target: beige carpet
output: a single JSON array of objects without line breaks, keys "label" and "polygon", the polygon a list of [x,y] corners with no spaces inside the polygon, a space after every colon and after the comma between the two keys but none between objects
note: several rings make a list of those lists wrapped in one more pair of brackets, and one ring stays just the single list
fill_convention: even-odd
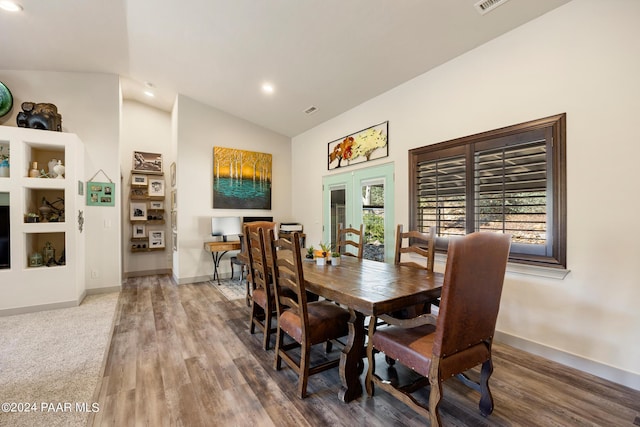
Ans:
[{"label": "beige carpet", "polygon": [[[90,295],[77,307],[4,317],[0,317],[0,404],[4,404],[0,412],[0,426],[86,426],[89,412],[92,408],[93,396],[103,365],[103,358],[110,341],[114,316],[119,293]],[[17,404],[10,408],[22,412],[8,412],[5,402]],[[26,413],[25,403],[31,405]]]}]

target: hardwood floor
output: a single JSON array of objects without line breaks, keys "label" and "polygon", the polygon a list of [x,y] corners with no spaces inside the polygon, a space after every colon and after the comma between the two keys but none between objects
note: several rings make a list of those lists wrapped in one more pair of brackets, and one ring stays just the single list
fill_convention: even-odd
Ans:
[{"label": "hardwood floor", "polygon": [[[337,369],[312,376],[309,381],[309,396],[303,400],[296,398],[296,376],[286,367],[279,371],[273,369],[273,350],[266,352],[261,348],[262,334],[249,335],[249,310],[243,300],[228,302],[216,288],[208,283],[175,286],[167,275],[130,278],[121,293],[113,336],[105,365],[104,377],[98,387],[100,411],[90,416],[89,425],[100,426],[359,426],[415,426],[429,424],[427,420],[384,392],[378,391],[372,399],[365,395],[346,405],[337,399],[339,380]],[[450,426],[625,426],[640,425],[640,392],[598,378],[496,342],[493,349],[495,370],[490,382],[495,402],[494,413],[485,419],[478,412],[478,394],[454,379],[445,382],[441,411],[443,425]],[[397,372],[388,371],[391,379],[396,373],[401,380],[408,374],[398,367]],[[379,371],[387,367],[382,359],[377,364]],[[320,347],[316,357],[324,357]]]}]

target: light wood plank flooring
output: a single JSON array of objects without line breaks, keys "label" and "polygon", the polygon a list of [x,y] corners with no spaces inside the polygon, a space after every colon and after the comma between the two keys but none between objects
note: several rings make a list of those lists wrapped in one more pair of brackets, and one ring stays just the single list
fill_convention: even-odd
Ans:
[{"label": "light wood plank flooring", "polygon": [[[381,390],[371,399],[365,395],[348,405],[337,400],[339,380],[337,369],[313,376],[309,379],[309,396],[303,400],[296,398],[296,376],[285,366],[280,372],[273,369],[273,350],[266,352],[261,349],[261,334],[250,335],[248,331],[249,310],[242,300],[228,302],[214,286],[204,283],[176,286],[167,275],[130,278],[121,293],[113,336],[105,365],[105,372],[96,392],[101,411],[91,416],[89,425],[104,426],[419,426],[429,422]],[[627,426],[640,425],[640,392],[632,390],[496,342],[494,346],[495,370],[490,382],[495,400],[495,411],[484,419],[477,410],[479,395],[454,379],[445,383],[441,412],[443,424],[447,426]],[[407,374],[400,368],[386,373],[404,378]],[[379,372],[387,370],[387,365],[381,360],[377,364]],[[325,357],[320,347],[316,357]]]}]

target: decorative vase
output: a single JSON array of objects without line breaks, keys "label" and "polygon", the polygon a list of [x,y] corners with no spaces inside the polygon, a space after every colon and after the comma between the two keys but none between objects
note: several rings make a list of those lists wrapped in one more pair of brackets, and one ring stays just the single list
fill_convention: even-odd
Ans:
[{"label": "decorative vase", "polygon": [[320,266],[324,266],[326,261],[326,258],[324,257],[317,257],[316,260],[316,264]]},{"label": "decorative vase", "polygon": [[29,172],[29,177],[36,178],[37,178],[40,176],[40,172],[38,169],[38,163],[34,161],[34,162],[31,163],[31,168]]},{"label": "decorative vase", "polygon": [[65,166],[63,166],[61,160],[58,160],[57,165],[53,167],[55,174],[56,172],[56,178],[59,179],[63,179],[64,177],[65,170]]},{"label": "decorative vase", "polygon": [[52,209],[51,207],[47,205],[46,201],[43,197],[42,204],[38,209],[42,222],[48,222]]},{"label": "decorative vase", "polygon": [[48,169],[49,177],[52,178],[56,178],[57,175],[55,171],[54,170],[55,166],[58,164],[58,160],[54,159],[52,159],[52,160],[48,162]]},{"label": "decorative vase", "polygon": [[5,160],[0,161],[0,177],[9,177],[10,168],[9,161],[8,159],[3,159]]},{"label": "decorative vase", "polygon": [[332,265],[336,266],[340,265],[341,261],[341,257],[337,256],[339,257],[332,257],[331,260]]}]

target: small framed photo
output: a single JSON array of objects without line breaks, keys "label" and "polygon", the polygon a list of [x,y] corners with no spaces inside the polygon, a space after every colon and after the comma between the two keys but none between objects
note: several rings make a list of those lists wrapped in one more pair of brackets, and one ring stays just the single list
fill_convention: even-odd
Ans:
[{"label": "small framed photo", "polygon": [[134,151],[133,156],[133,172],[137,172],[151,174],[161,174],[163,170],[163,165],[162,154],[156,153],[151,153],[138,151]]},{"label": "small framed photo", "polygon": [[148,195],[151,197],[164,197],[164,179],[160,178],[150,178],[148,181]]},{"label": "small framed photo", "polygon": [[152,248],[164,248],[165,246],[165,235],[163,230],[150,230],[149,233],[149,247]]},{"label": "small framed photo", "polygon": [[143,238],[147,237],[146,230],[146,226],[143,224],[133,224],[132,227],[132,234],[133,238]]},{"label": "small framed photo", "polygon": [[175,232],[172,232],[172,248],[174,252],[177,252],[178,239],[177,238],[177,232],[173,231]]},{"label": "small framed photo", "polygon": [[176,212],[175,210],[171,212],[171,225],[173,230],[176,231],[177,231],[177,210]]},{"label": "small framed photo", "polygon": [[164,208],[164,202],[162,201],[150,201],[149,204],[149,210],[163,210]]},{"label": "small framed photo", "polygon": [[132,174],[131,181],[131,185],[134,186],[145,186],[145,188],[148,184],[148,180],[146,175],[140,174]]},{"label": "small framed photo", "polygon": [[176,164],[177,163],[173,162],[170,167],[170,173],[171,183],[171,187],[175,187],[176,185]]},{"label": "small framed photo", "polygon": [[171,210],[174,211],[177,209],[177,190],[173,189],[171,193]]},{"label": "small framed photo", "polygon": [[147,219],[147,206],[146,202],[130,202],[130,221],[141,221]]}]

